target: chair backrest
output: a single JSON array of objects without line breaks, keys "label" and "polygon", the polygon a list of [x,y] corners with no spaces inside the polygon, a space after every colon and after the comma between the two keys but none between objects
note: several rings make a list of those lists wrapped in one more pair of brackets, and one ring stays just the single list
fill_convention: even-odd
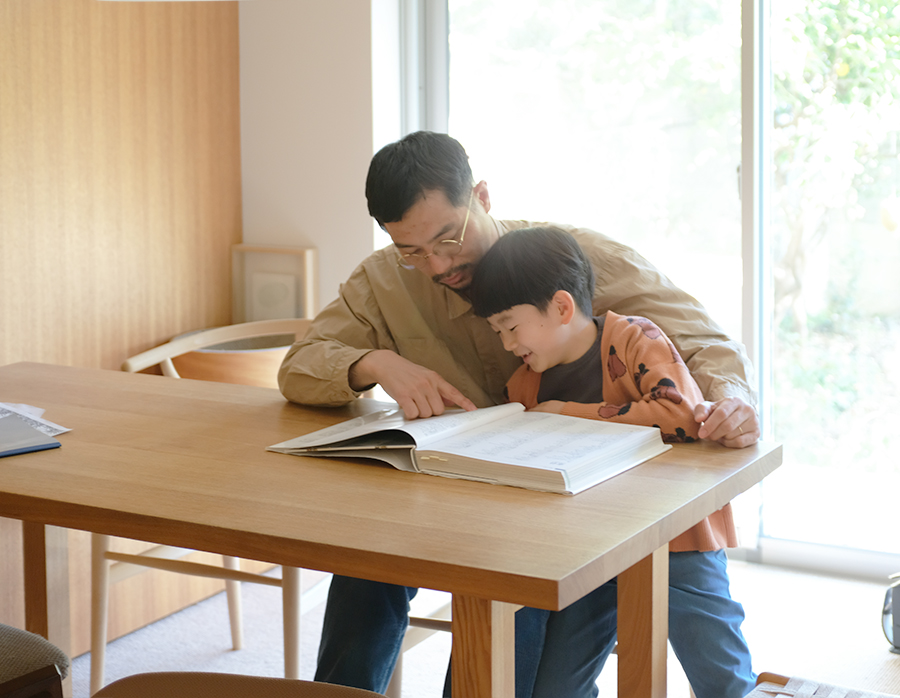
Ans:
[{"label": "chair backrest", "polygon": [[253,321],[203,330],[178,337],[166,343],[131,357],[123,363],[122,370],[128,372],[137,372],[159,364],[165,376],[181,378],[171,359],[187,353],[231,342],[262,337],[292,335],[296,338],[303,338],[312,320],[301,318],[288,318],[286,319]]}]

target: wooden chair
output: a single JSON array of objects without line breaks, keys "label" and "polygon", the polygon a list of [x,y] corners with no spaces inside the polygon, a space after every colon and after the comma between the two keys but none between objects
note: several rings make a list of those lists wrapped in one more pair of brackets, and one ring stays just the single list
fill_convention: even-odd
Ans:
[{"label": "wooden chair", "polygon": [[95,694],[95,698],[290,698],[380,698],[380,694],[361,689],[308,681],[217,673],[169,672],[135,674],[114,682]]},{"label": "wooden chair", "polygon": [[[110,551],[111,536],[92,533],[91,695],[99,691],[104,682],[104,667],[108,628],[109,588],[111,584],[150,568],[225,580],[233,647],[238,650],[242,645],[240,582],[258,583],[282,587],[284,636],[285,676],[293,680],[299,677],[300,570],[296,568],[282,568],[282,579],[241,571],[237,558],[223,556],[223,566],[209,565],[179,559],[194,551],[159,545],[136,555]],[[205,330],[180,337],[130,358],[122,366],[123,371],[136,372],[158,365],[166,377],[181,378],[171,359],[204,349],[262,338],[280,337],[285,345],[304,335],[311,323],[307,318],[249,322]],[[220,368],[214,379],[223,382],[248,382],[245,378],[230,374],[228,365]]]},{"label": "wooden chair", "polygon": [[8,625],[0,624],[0,698],[62,698],[62,681],[68,674],[70,663],[68,656],[57,647],[40,636]]}]

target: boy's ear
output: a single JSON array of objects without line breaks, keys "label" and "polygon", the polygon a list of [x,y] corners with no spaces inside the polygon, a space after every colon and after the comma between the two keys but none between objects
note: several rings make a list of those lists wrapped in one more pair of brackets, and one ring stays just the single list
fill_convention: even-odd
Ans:
[{"label": "boy's ear", "polygon": [[568,292],[564,290],[560,290],[556,292],[551,300],[551,306],[557,314],[562,324],[569,324],[575,316],[576,306],[573,296]]}]

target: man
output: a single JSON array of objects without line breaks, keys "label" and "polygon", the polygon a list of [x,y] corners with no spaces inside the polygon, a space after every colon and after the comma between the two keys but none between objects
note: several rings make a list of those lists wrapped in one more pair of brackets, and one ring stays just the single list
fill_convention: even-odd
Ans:
[{"label": "man", "polygon": [[[419,131],[381,149],[372,160],[365,188],[370,213],[391,237],[394,244],[367,257],[342,286],[339,297],[319,314],[306,337],[291,347],[278,374],[284,397],[303,404],[340,405],[379,383],[411,419],[440,414],[448,404],[470,409],[504,402],[504,386],[521,361],[503,349],[501,341],[484,320],[475,316],[466,295],[476,263],[499,238],[510,230],[539,224],[523,221],[497,221],[489,215],[491,205],[486,181],[474,182],[466,153],[460,143],[446,135]],[[593,309],[596,316],[611,310],[621,315],[646,316],[662,328],[678,349],[708,402],[698,404],[693,415],[700,424],[699,436],[732,447],[745,447],[759,439],[759,425],[749,384],[750,366],[742,347],[725,336],[698,302],[676,287],[639,254],[597,232],[556,225],[573,235],[592,263],[596,279]],[[408,602],[418,590],[335,576],[329,593],[316,679],[385,692],[407,625]],[[516,618],[516,696],[530,697],[542,651],[543,621],[539,614],[523,608]]]}]

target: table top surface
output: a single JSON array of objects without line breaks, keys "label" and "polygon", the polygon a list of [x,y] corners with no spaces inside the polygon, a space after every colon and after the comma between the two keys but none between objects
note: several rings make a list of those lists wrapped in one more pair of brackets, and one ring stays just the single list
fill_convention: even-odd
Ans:
[{"label": "table top surface", "polygon": [[289,403],[274,389],[29,363],[0,366],[0,401],[44,407],[44,417],[73,430],[59,436],[62,448],[0,459],[0,515],[343,574],[552,609],[562,608],[634,564],[771,473],[781,462],[781,446],[763,443],[740,451],[706,443],[679,445],[652,460],[573,497],[405,472],[370,461],[300,457],[268,452],[265,447],[386,406],[364,398],[342,408],[312,408]]}]

